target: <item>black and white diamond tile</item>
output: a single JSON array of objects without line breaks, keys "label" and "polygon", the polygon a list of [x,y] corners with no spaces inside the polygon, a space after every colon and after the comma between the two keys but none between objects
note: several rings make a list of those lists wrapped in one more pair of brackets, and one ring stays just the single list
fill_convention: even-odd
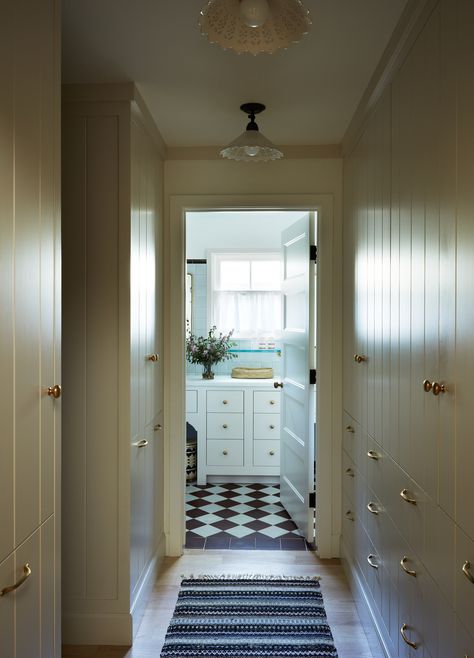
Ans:
[{"label": "black and white diamond tile", "polygon": [[315,548],[307,543],[280,502],[279,485],[249,484],[245,485],[231,484],[214,485],[210,484],[203,487],[189,484],[186,491],[186,548],[220,549],[311,550]]}]

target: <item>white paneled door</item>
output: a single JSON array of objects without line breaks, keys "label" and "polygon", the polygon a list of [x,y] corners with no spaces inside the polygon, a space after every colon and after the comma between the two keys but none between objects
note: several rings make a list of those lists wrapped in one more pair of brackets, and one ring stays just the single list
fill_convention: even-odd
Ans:
[{"label": "white paneled door", "polygon": [[283,331],[282,340],[283,372],[282,383],[280,483],[282,503],[304,536],[310,541],[314,541],[314,509],[309,506],[309,495],[315,489],[314,474],[315,443],[314,438],[315,416],[315,386],[310,383],[310,373],[314,344],[313,328],[314,266],[310,260],[310,248],[314,226],[312,214],[308,212],[299,220],[282,232],[281,254],[282,260]]}]

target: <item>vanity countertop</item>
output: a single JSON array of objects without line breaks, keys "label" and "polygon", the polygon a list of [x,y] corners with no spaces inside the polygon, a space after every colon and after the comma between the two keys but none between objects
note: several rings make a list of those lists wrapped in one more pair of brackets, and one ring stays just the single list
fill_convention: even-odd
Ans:
[{"label": "vanity countertop", "polygon": [[257,387],[262,386],[273,387],[274,382],[280,381],[280,378],[258,379],[243,379],[233,378],[229,376],[217,375],[211,380],[202,379],[201,375],[188,375],[186,378],[186,383],[187,387],[205,387],[205,388],[234,386],[239,388],[246,387]]}]

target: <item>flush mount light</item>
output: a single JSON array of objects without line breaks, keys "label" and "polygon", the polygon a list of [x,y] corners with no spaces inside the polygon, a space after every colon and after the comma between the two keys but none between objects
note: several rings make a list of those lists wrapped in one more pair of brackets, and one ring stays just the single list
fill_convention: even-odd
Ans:
[{"label": "flush mount light", "polygon": [[298,42],[309,31],[311,24],[309,13],[304,7],[301,0],[208,0],[207,4],[202,8],[199,23],[202,32],[211,42],[219,45],[223,48],[233,50],[240,54],[245,53],[256,55],[262,53],[270,54],[282,48],[286,48],[292,43]]},{"label": "flush mount light", "polygon": [[283,153],[265,137],[259,131],[258,126],[255,121],[255,115],[262,112],[266,107],[260,103],[246,103],[240,106],[240,109],[247,114],[250,121],[247,126],[245,132],[227,146],[220,151],[220,155],[225,158],[240,161],[267,161],[279,159],[283,157]]}]

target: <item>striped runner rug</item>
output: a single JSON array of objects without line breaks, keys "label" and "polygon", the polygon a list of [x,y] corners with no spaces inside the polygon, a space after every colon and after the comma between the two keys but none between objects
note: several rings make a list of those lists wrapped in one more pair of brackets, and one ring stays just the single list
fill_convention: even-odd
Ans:
[{"label": "striped runner rug", "polygon": [[223,577],[209,576],[183,578],[174,613],[167,632],[160,658],[338,658],[330,628],[327,621],[318,577],[252,576]]}]

